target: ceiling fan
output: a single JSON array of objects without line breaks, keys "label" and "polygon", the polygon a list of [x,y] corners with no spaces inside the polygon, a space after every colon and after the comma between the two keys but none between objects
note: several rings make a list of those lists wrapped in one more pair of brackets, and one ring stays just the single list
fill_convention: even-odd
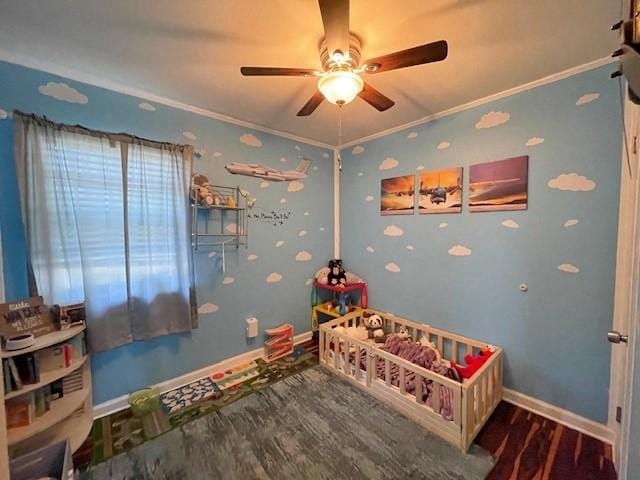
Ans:
[{"label": "ceiling fan", "polygon": [[396,103],[362,80],[361,73],[372,74],[423,64],[441,61],[447,57],[448,49],[447,42],[442,40],[370,59],[360,65],[360,40],[349,31],[349,0],[318,0],[325,34],[320,46],[320,55],[324,71],[305,68],[257,67],[240,67],[243,76],[292,76],[313,77],[318,79],[318,89],[297,114],[297,116],[308,116],[326,99],[332,103],[340,106],[351,102],[357,95],[381,112],[392,107]]}]

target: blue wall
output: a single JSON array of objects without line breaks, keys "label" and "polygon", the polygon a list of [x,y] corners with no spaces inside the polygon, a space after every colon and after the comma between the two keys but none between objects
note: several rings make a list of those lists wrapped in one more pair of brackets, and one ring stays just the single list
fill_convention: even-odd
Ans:
[{"label": "blue wall", "polygon": [[[506,350],[505,383],[508,387],[600,422],[607,421],[610,349],[604,338],[612,319],[621,150],[621,123],[617,83],[610,80],[607,66],[367,142],[342,154],[344,167],[341,177],[341,249],[346,265],[369,281],[371,304],[380,309],[502,346]],[[458,165],[464,167],[463,214],[380,216],[380,179]],[[469,213],[466,205],[469,165],[521,155],[529,155],[529,202],[527,211]],[[550,188],[547,183],[562,174],[578,174],[558,180],[575,178],[577,191]],[[501,112],[484,118],[509,121],[487,128],[475,126],[490,111]],[[456,244],[468,248],[471,255],[457,256],[447,253]],[[392,224],[404,232],[401,236],[386,236],[383,231]],[[528,293],[518,290],[521,283],[528,284]]]},{"label": "blue wall", "polygon": [[[140,108],[140,99],[64,79],[45,73],[0,62],[0,109],[10,113],[14,109],[46,116],[53,120],[106,131],[123,132],[164,141],[194,144],[203,156],[194,163],[194,171],[208,175],[212,183],[242,187],[258,199],[256,212],[274,210],[292,213],[284,225],[278,227],[252,220],[249,227],[249,249],[227,250],[227,277],[233,278],[233,283],[223,284],[219,250],[198,251],[195,256],[198,303],[202,312],[198,329],[189,334],[164,336],[151,341],[135,343],[93,356],[94,402],[100,403],[141,387],[169,379],[262,345],[262,340],[246,341],[245,336],[245,318],[255,316],[260,320],[261,330],[285,322],[291,322],[299,334],[309,329],[309,287],[306,281],[331,257],[333,233],[333,152],[323,149],[156,104],[153,111]],[[25,255],[13,161],[13,120],[7,118],[0,120],[0,225],[2,229],[6,292],[10,300],[26,295]],[[290,192],[288,183],[271,183],[263,189],[259,179],[231,175],[223,168],[226,163],[234,161],[266,164],[276,168],[294,169],[301,155],[313,159],[312,168],[302,190]],[[88,98],[88,103],[72,103],[41,94],[38,89],[49,82],[63,82]],[[262,144],[258,147],[242,143],[239,138],[246,134],[252,135]],[[265,279],[272,273],[281,274],[282,281],[268,284]],[[313,257],[307,261],[296,261],[295,256],[304,250]],[[182,132],[194,133],[196,140],[185,137]],[[66,88],[71,100],[79,96]],[[277,241],[285,241],[281,247],[275,247]],[[256,255],[258,259],[248,260],[249,255]]]}]

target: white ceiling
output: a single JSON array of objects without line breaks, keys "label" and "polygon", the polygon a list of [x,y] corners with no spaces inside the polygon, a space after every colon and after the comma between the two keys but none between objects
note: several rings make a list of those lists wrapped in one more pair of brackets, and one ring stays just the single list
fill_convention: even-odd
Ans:
[{"label": "white ceiling", "polygon": [[[45,0],[0,0],[0,48],[15,55],[73,70],[285,132],[331,144],[337,144],[337,108],[325,101],[310,118],[296,117],[296,113],[315,90],[315,80],[308,78],[242,78],[239,66],[286,66],[320,68],[317,45],[324,32],[316,0]],[[607,56],[616,47],[617,35],[608,29],[620,16],[620,0],[351,0],[351,30],[363,39],[363,59],[445,38],[449,44],[449,56],[444,62],[366,76],[370,84],[397,102],[393,109],[380,113],[359,99],[343,108],[344,143],[386,129]]]}]

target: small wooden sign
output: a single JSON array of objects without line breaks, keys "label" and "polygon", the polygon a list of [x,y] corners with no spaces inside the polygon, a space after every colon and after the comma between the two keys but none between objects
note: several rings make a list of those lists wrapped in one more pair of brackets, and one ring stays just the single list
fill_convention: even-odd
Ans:
[{"label": "small wooden sign", "polygon": [[52,332],[56,330],[54,320],[48,307],[44,305],[42,297],[33,297],[19,301],[0,304],[0,335],[6,338],[8,338],[27,333],[31,333],[36,337]]}]

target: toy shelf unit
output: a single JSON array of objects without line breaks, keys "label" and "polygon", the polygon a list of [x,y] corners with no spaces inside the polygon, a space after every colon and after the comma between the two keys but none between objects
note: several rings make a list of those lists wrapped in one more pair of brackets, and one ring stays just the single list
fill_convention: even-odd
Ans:
[{"label": "toy shelf unit", "polygon": [[7,440],[10,456],[14,458],[37,449],[51,445],[63,440],[69,440],[72,451],[78,450],[89,434],[93,423],[91,377],[90,362],[85,343],[85,325],[78,325],[65,330],[60,330],[37,337],[35,344],[27,348],[14,351],[2,351],[5,412],[7,427]]},{"label": "toy shelf unit", "polygon": [[200,189],[192,189],[192,200],[191,204],[192,212],[192,246],[195,251],[202,248],[222,247],[222,252],[228,246],[238,247],[243,246],[248,247],[248,217],[247,212],[249,200],[239,186],[231,187],[216,185],[207,185],[202,187],[206,193],[202,193]]},{"label": "toy shelf unit", "polygon": [[311,300],[312,308],[312,313],[311,320],[313,332],[318,332],[319,324],[330,319],[337,318],[350,312],[359,311],[368,307],[368,299],[367,286],[365,282],[360,282],[343,286],[333,286],[320,283],[315,280],[312,290],[312,296]]}]

